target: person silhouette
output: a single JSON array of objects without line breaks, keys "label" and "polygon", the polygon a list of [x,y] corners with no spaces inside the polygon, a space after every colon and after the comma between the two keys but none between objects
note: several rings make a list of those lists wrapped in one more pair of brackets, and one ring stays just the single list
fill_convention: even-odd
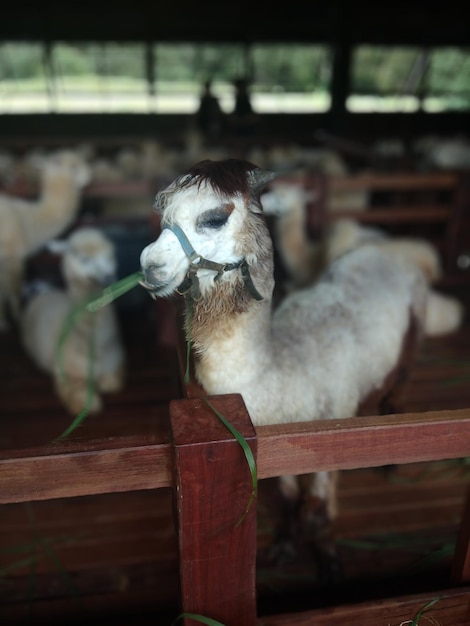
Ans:
[{"label": "person silhouette", "polygon": [[257,117],[252,107],[249,91],[249,84],[246,78],[241,77],[236,79],[232,83],[235,89],[235,100],[232,115],[232,125],[238,134],[247,134],[251,133],[256,122]]},{"label": "person silhouette", "polygon": [[206,80],[203,85],[203,89],[200,100],[199,107],[196,113],[196,122],[198,127],[204,134],[211,135],[216,135],[221,133],[225,127],[225,116],[221,108],[218,100],[212,91],[212,80]]}]

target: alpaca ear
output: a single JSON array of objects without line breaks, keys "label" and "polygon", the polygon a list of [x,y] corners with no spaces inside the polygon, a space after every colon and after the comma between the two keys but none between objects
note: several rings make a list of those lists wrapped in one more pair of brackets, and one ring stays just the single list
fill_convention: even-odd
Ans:
[{"label": "alpaca ear", "polygon": [[256,169],[248,172],[248,181],[250,188],[256,197],[268,183],[279,175],[275,172],[269,171],[265,171],[260,169]]}]

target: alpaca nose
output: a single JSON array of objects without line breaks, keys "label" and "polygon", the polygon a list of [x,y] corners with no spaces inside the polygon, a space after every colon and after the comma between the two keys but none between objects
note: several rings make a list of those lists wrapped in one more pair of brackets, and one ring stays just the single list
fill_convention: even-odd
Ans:
[{"label": "alpaca nose", "polygon": [[157,287],[161,284],[161,280],[159,280],[158,275],[158,271],[159,267],[156,265],[150,265],[144,269],[143,267],[144,281],[147,286],[153,288]]}]

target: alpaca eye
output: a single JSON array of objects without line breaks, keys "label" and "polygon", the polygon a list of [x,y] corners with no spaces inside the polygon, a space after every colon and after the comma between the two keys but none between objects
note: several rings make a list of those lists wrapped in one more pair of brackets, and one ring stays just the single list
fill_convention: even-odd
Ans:
[{"label": "alpaca eye", "polygon": [[201,217],[197,224],[198,228],[205,228],[218,229],[222,227],[227,221],[229,216],[225,211],[219,210],[215,210],[208,212]]}]

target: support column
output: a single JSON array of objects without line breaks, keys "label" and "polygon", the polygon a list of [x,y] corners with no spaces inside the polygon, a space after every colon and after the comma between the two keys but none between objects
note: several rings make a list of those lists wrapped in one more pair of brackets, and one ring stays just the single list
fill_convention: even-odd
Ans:
[{"label": "support column", "polygon": [[[219,621],[226,626],[256,626],[256,497],[246,513],[252,490],[252,476],[242,447],[208,404],[201,397],[170,402],[170,415],[175,457],[176,486],[175,497],[178,531],[182,612],[196,614]],[[257,442],[256,433],[241,397],[236,394],[208,397],[209,401],[237,431],[243,435],[256,459]],[[184,626],[197,626],[201,623],[187,618]]]}]

